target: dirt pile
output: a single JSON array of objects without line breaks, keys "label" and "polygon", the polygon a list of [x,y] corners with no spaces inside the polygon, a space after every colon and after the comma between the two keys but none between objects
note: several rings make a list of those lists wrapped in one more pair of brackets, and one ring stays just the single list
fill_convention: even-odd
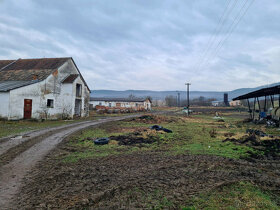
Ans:
[{"label": "dirt pile", "polygon": [[[244,136],[239,139],[231,138],[227,138],[222,142],[226,142],[228,141],[232,142],[236,144],[243,144],[252,148],[256,151],[254,152],[249,152],[251,158],[262,159],[276,160],[280,160],[280,139],[261,140],[257,135],[253,134],[249,134]],[[260,133],[261,137],[264,133]]]},{"label": "dirt pile", "polygon": [[168,116],[156,115],[143,115],[143,116],[136,118],[129,119],[128,121],[130,121],[142,123],[153,124],[159,124],[164,122],[168,123],[177,122],[182,119],[174,117],[169,116],[167,117]]},{"label": "dirt pile", "polygon": [[130,133],[126,135],[112,136],[111,135],[110,140],[114,140],[118,142],[119,145],[137,145],[139,146],[143,144],[151,144],[157,141],[159,141],[159,137],[156,136],[146,131],[147,132],[136,132]]}]

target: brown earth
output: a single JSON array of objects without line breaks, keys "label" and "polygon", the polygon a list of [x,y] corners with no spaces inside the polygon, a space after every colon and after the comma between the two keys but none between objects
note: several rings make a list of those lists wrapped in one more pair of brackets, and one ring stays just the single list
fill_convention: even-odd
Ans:
[{"label": "brown earth", "polygon": [[272,191],[277,194],[280,188],[280,165],[279,161],[259,161],[251,162],[244,160],[235,160],[221,157],[201,155],[186,155],[169,156],[163,153],[166,151],[146,152],[143,151],[131,154],[124,154],[100,158],[80,160],[76,163],[65,163],[61,161],[63,156],[68,153],[67,139],[48,155],[46,159],[33,170],[25,180],[24,186],[18,196],[17,202],[17,207],[22,209],[47,208],[63,209],[74,208],[113,209],[119,209],[152,208],[157,206],[159,201],[164,198],[172,202],[170,208],[177,209],[182,205],[186,205],[186,201],[193,195],[210,190],[216,187],[246,180],[258,185],[264,189]]},{"label": "brown earth", "polygon": [[149,114],[151,115],[144,115],[140,117],[129,119],[126,121],[131,121],[141,123],[151,124],[155,124],[164,123],[164,122],[169,123],[182,121],[184,120],[178,117],[167,116],[159,115],[153,115]]},{"label": "brown earth", "polygon": [[30,136],[25,139],[22,142],[16,141],[16,143],[9,144],[9,142],[14,140],[5,140],[0,142],[0,145],[2,153],[0,156],[1,159],[0,164],[0,209],[10,209],[11,206],[14,207],[13,203],[11,201],[19,191],[19,190],[22,185],[22,181],[26,175],[30,172],[32,173],[33,169],[38,163],[41,160],[65,138],[73,133],[87,128],[93,126],[108,122],[122,120],[132,117],[138,116],[140,115],[131,115],[129,116],[124,116],[101,119],[93,121],[88,121],[80,122],[73,124],[65,126],[58,127],[53,129],[47,129],[35,131],[30,133]]}]

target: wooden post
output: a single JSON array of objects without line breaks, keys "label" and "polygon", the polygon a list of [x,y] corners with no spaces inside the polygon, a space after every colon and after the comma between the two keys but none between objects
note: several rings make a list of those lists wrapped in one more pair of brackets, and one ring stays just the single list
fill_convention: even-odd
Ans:
[{"label": "wooden post", "polygon": [[274,108],[274,98],[271,94],[270,96],[272,108]]},{"label": "wooden post", "polygon": [[267,97],[265,95],[264,108],[264,112],[266,112],[266,107]]},{"label": "wooden post", "polygon": [[252,115],[250,105],[249,99],[247,99],[248,105],[250,116],[251,120],[252,119]]},{"label": "wooden post", "polygon": [[253,111],[253,121],[255,117],[255,110],[256,102],[256,98],[254,98]]},{"label": "wooden post", "polygon": [[260,121],[260,115],[261,109],[260,104],[258,96],[257,99],[259,110],[259,118],[258,118]]}]

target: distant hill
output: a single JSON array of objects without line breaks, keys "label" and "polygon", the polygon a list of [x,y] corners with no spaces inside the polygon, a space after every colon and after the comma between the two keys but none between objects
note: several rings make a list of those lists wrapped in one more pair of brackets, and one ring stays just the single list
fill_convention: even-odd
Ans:
[{"label": "distant hill", "polygon": [[[92,90],[91,95],[91,97],[104,97],[123,98],[127,97],[132,94],[137,97],[143,97],[150,96],[154,99],[159,100],[163,100],[166,96],[170,95],[177,96],[177,91],[161,91],[139,90],[127,90],[123,91],[107,90]],[[215,98],[218,100],[223,100],[223,94],[227,91],[190,91],[190,99],[197,98],[200,96],[203,96],[207,98]],[[277,86],[275,85],[280,85],[280,81],[279,83],[274,83],[269,85],[256,87],[257,88],[245,88],[237,89],[232,91],[228,91],[229,97],[230,100],[235,97],[263,88],[268,87]],[[182,100],[186,99],[186,91],[179,91],[181,99]]]}]

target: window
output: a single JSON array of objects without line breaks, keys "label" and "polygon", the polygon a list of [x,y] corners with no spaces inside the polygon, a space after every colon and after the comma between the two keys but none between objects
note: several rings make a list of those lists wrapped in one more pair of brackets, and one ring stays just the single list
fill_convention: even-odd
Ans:
[{"label": "window", "polygon": [[47,99],[47,107],[49,108],[53,108],[54,106],[54,100],[52,99]]},{"label": "window", "polygon": [[80,84],[76,84],[76,97],[81,97],[82,95],[82,85]]},{"label": "window", "polygon": [[100,107],[102,104],[102,102],[99,102]]},{"label": "window", "polygon": [[113,104],[109,103],[109,107],[112,107],[112,105]]}]

